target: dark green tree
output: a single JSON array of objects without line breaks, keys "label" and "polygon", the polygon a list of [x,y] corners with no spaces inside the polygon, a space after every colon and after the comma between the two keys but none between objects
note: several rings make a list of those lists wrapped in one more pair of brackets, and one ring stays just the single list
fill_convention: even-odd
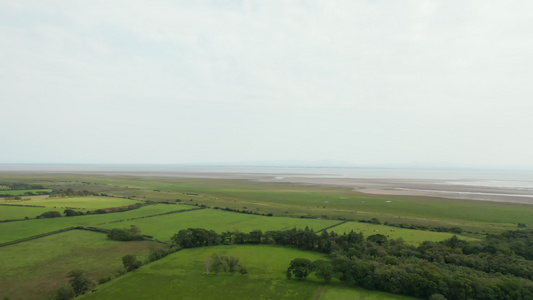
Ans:
[{"label": "dark green tree", "polygon": [[52,218],[61,217],[61,216],[60,212],[56,211],[51,211],[43,213],[41,215],[36,218]]},{"label": "dark green tree", "polygon": [[323,278],[326,282],[330,282],[332,278],[333,274],[333,268],[332,264],[328,261],[322,260],[317,260],[313,262],[315,271],[315,275],[319,278]]},{"label": "dark green tree", "polygon": [[291,261],[289,266],[286,272],[287,278],[290,279],[293,275],[297,278],[301,280],[302,280],[306,279],[308,275],[312,273],[314,270],[314,265],[309,259],[301,258],[296,258]]},{"label": "dark green tree", "polygon": [[67,277],[69,278],[69,282],[76,295],[79,295],[85,292],[90,289],[93,285],[92,281],[88,279],[86,271],[82,270],[74,270],[70,272],[69,272]]},{"label": "dark green tree", "polygon": [[140,267],[143,264],[138,260],[137,260],[136,256],[132,255],[125,255],[124,257],[123,255],[122,261],[124,266],[128,272],[132,271]]}]

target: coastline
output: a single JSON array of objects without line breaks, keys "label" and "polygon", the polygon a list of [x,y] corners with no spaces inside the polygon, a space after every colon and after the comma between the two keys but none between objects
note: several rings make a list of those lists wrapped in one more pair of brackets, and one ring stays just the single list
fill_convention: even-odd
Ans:
[{"label": "coastline", "polygon": [[213,167],[145,166],[134,165],[126,166],[98,165],[0,165],[0,173],[7,174],[80,174],[85,175],[162,177],[218,179],[237,179],[264,182],[281,182],[298,184],[335,186],[349,188],[357,192],[369,194],[436,197],[443,198],[533,204],[533,172],[515,174],[507,172],[500,175],[496,172],[491,173],[454,171],[447,170],[439,173],[439,170],[362,169],[337,168],[286,168],[264,167]]}]

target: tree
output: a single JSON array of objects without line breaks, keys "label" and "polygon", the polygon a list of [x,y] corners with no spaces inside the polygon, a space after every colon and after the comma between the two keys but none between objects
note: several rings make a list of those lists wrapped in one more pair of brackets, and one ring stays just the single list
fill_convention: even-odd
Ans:
[{"label": "tree", "polygon": [[143,264],[138,260],[137,260],[136,256],[132,255],[125,255],[122,259],[123,264],[127,271],[129,272],[134,270],[140,267]]},{"label": "tree", "polygon": [[333,274],[333,267],[331,263],[327,261],[323,260],[317,260],[313,262],[315,271],[315,275],[320,278],[323,278],[326,282],[330,282],[332,278]]},{"label": "tree", "polygon": [[110,231],[108,235],[109,239],[113,240],[124,241],[138,240],[142,240],[142,236],[139,227],[135,226],[136,225],[131,225],[130,229],[124,228],[123,229],[115,228]]},{"label": "tree", "polygon": [[296,258],[291,261],[286,273],[288,279],[290,279],[293,275],[297,278],[301,280],[302,280],[306,279],[308,275],[312,273],[314,270],[314,266],[312,262],[308,259],[300,258]]},{"label": "tree", "polygon": [[239,269],[240,264],[239,260],[241,259],[232,256],[230,257],[224,256],[222,257],[225,262],[225,264],[227,267],[228,272],[232,275]]},{"label": "tree", "polygon": [[72,287],[68,286],[70,287],[62,287],[57,290],[56,299],[57,300],[69,300],[75,297],[76,295]]},{"label": "tree", "polygon": [[69,282],[76,295],[80,295],[88,290],[93,286],[93,282],[88,279],[86,271],[82,270],[72,270],[74,271],[69,272],[67,277],[70,277]]},{"label": "tree", "polygon": [[41,215],[36,218],[50,218],[61,217],[61,216],[60,212],[56,211],[51,211],[43,213]]},{"label": "tree", "polygon": [[205,263],[206,269],[206,274],[209,274],[209,272],[213,272],[217,274],[221,271],[228,273],[229,272],[232,276],[236,271],[243,275],[248,273],[247,269],[240,263],[240,259],[236,257],[220,256],[215,252],[212,256],[207,259]]}]

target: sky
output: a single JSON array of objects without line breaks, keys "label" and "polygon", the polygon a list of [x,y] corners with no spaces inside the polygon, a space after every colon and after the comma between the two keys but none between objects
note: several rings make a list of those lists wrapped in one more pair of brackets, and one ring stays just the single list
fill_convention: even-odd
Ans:
[{"label": "sky", "polygon": [[0,163],[157,164],[288,162],[363,165],[432,165],[478,167],[533,168],[533,17],[533,2],[529,1],[224,1],[40,1],[0,0]]}]

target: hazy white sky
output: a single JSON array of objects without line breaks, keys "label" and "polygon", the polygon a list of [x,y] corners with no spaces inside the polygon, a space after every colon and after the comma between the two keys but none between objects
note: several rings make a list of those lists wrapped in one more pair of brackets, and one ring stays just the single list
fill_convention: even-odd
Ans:
[{"label": "hazy white sky", "polygon": [[533,1],[126,1],[0,1],[0,163],[178,163],[294,160],[307,161],[334,160],[366,165],[371,164],[447,163],[470,166],[533,167]]}]

